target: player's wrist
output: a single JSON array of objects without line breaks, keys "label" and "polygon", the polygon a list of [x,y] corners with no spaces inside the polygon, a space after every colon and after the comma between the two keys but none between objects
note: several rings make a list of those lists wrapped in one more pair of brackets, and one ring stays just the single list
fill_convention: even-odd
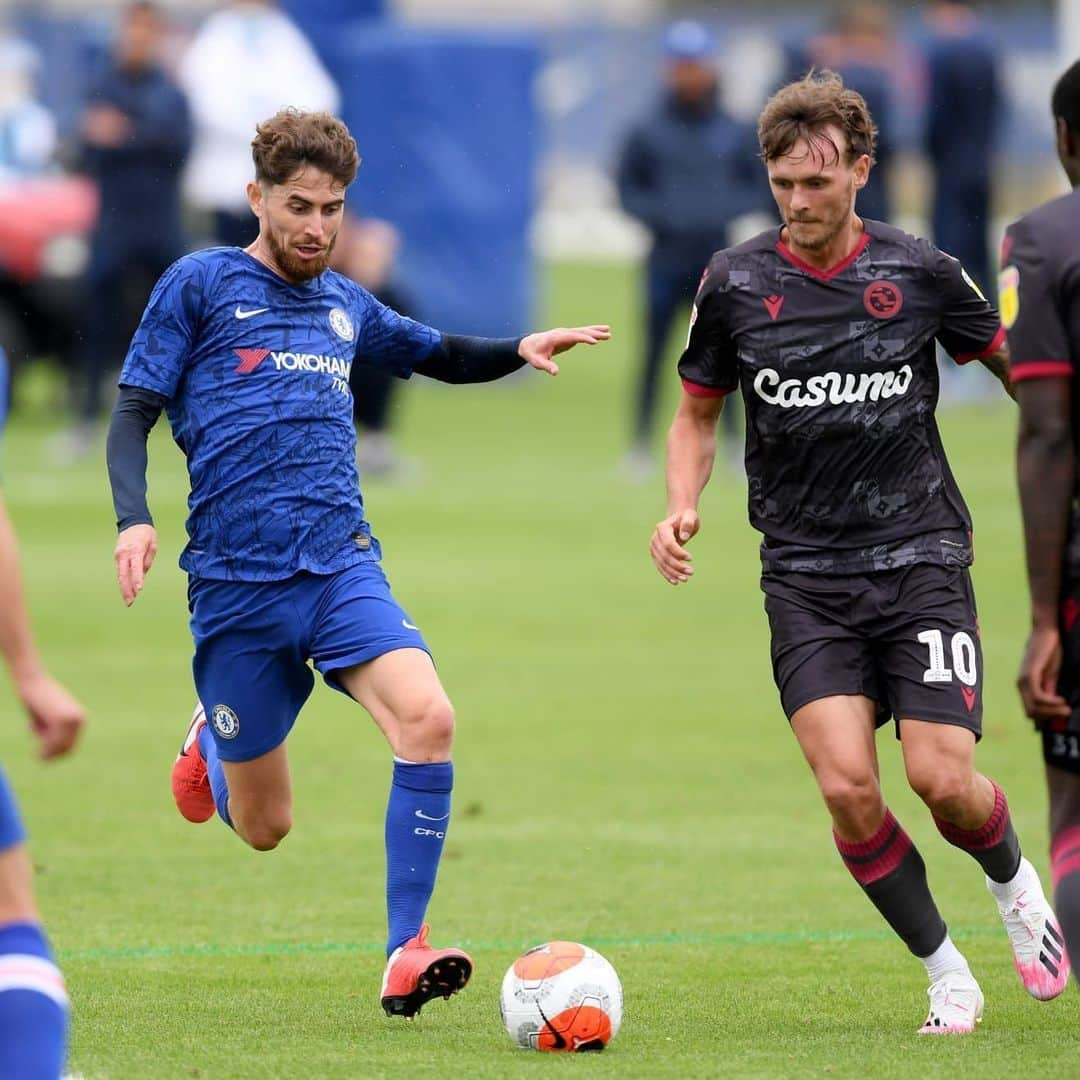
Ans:
[{"label": "player's wrist", "polygon": [[1034,631],[1058,630],[1058,612],[1056,604],[1034,603],[1031,610],[1031,624]]}]

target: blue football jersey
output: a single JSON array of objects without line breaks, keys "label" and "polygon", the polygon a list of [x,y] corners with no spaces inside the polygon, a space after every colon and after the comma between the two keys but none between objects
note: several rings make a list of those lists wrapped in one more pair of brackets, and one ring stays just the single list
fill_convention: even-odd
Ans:
[{"label": "blue football jersey", "polygon": [[184,256],[168,269],[154,289],[124,363],[119,384],[153,391],[165,397],[173,436],[186,457],[191,485],[187,526],[189,540],[179,564],[193,576],[223,580],[264,581],[286,579],[301,570],[327,574],[381,555],[365,518],[356,465],[349,373],[352,363],[369,363],[405,379],[441,342],[438,331],[396,314],[352,281],[330,270],[300,286],[285,281],[240,248],[213,248]]}]

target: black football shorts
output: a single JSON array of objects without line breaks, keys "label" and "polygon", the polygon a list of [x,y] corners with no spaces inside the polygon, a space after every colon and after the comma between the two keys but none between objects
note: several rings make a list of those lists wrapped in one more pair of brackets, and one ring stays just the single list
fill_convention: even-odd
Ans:
[{"label": "black football shorts", "polygon": [[1042,729],[1044,759],[1047,764],[1080,776],[1080,579],[1070,578],[1065,583],[1059,617],[1059,624],[1062,646],[1062,665],[1058,681],[1058,691],[1072,706],[1072,714],[1067,720],[1044,725]]},{"label": "black football shorts", "polygon": [[895,718],[899,735],[899,719],[908,718],[961,726],[981,737],[983,670],[974,592],[967,569],[922,563],[899,568],[856,575],[830,575],[795,572],[767,572],[761,579],[770,626],[773,673],[788,720],[799,708],[812,701],[832,695],[862,695],[878,702],[878,727]]}]

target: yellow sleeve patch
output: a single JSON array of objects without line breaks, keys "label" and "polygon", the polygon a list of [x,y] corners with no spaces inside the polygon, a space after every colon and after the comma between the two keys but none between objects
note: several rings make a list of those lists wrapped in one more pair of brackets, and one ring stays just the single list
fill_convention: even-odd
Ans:
[{"label": "yellow sleeve patch", "polygon": [[999,276],[999,310],[1003,325],[1008,331],[1014,324],[1019,314],[1020,307],[1019,288],[1020,275],[1017,267],[1009,265],[1003,268]]}]

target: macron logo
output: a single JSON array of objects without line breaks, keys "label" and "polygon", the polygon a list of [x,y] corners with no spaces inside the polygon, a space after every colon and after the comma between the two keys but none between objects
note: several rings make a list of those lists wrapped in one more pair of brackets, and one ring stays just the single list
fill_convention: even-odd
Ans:
[{"label": "macron logo", "polygon": [[240,358],[241,363],[234,369],[234,373],[248,374],[254,371],[270,353],[270,349],[233,349],[234,353]]}]

